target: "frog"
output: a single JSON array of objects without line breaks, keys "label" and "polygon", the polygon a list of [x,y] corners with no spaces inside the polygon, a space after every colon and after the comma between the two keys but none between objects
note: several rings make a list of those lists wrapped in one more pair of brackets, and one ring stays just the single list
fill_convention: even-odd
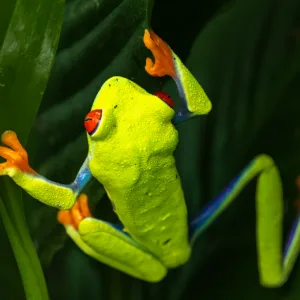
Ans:
[{"label": "frog", "polygon": [[[190,220],[180,176],[176,166],[174,152],[180,140],[176,126],[195,117],[208,114],[212,108],[212,103],[201,85],[168,44],[155,33],[150,27],[144,31],[143,43],[152,52],[153,58],[146,58],[145,72],[154,77],[169,76],[175,81],[182,107],[175,111],[173,99],[163,92],[152,94],[125,77],[114,76],[104,82],[94,100],[91,110],[84,119],[88,146],[88,153],[74,181],[69,184],[62,184],[50,180],[35,171],[29,164],[27,152],[19,141],[16,133],[10,130],[3,133],[1,137],[0,156],[7,161],[0,164],[0,176],[8,176],[31,196],[44,204],[59,209],[57,219],[65,228],[67,234],[84,253],[100,262],[135,278],[152,283],[160,282],[165,278],[169,270],[180,267],[189,261],[193,246],[197,239],[231,204],[250,181],[257,177],[256,197],[258,266],[261,285],[268,287],[278,287],[285,283],[296,261],[299,252],[300,238],[299,215],[296,220],[282,254],[282,229],[283,207],[282,184],[278,168],[272,158],[265,154],[258,154],[224,189],[216,198],[207,203],[195,217]],[[82,191],[93,177],[102,185],[121,224],[115,224],[93,217],[89,207],[88,196]]]}]

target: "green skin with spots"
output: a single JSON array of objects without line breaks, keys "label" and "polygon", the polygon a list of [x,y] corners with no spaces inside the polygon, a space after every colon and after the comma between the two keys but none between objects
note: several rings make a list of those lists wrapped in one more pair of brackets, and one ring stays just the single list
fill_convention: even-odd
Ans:
[{"label": "green skin with spots", "polygon": [[[183,104],[182,110],[176,112],[158,97],[150,94],[130,80],[120,77],[113,77],[106,81],[97,95],[92,108],[97,113],[102,112],[99,122],[89,124],[97,125],[94,131],[87,136],[89,147],[88,155],[73,183],[69,185],[55,183],[34,172],[28,165],[24,153],[0,147],[0,155],[11,161],[7,164],[0,164],[0,175],[7,175],[32,196],[45,204],[62,209],[70,209],[74,204],[79,194],[89,180],[93,177],[102,183],[124,228],[120,229],[109,223],[90,217],[84,218],[76,229],[71,225],[65,225],[67,233],[84,252],[97,260],[137,278],[151,282],[158,282],[166,276],[167,270],[184,264],[190,257],[192,243],[232,202],[240,192],[253,178],[258,177],[256,190],[257,240],[258,267],[261,285],[268,287],[278,287],[283,285],[289,277],[300,251],[300,216],[298,215],[282,254],[282,231],[283,205],[282,186],[279,172],[272,158],[263,154],[256,157],[246,167],[224,190],[219,196],[205,207],[188,226],[185,200],[173,154],[178,142],[178,134],[174,125],[191,117],[208,113],[211,109],[211,104],[204,91],[197,81],[171,49],[170,55],[176,74],[171,73],[176,82]],[[161,42],[154,38],[151,49],[156,49]],[[9,146],[9,141],[3,143]]]},{"label": "green skin with spots", "polygon": [[[178,134],[172,122],[175,114],[174,110],[163,101],[126,78],[112,77],[104,83],[94,101],[92,110],[102,109],[102,115],[98,127],[91,135],[87,134],[89,148],[88,155],[73,184],[63,185],[50,181],[38,174],[30,174],[15,168],[5,169],[0,175],[9,175],[20,186],[36,199],[48,205],[63,209],[72,208],[80,192],[91,177],[95,177],[102,184],[114,205],[115,211],[124,227],[123,231],[106,222],[93,218],[86,218],[81,221],[77,230],[70,225],[65,225],[67,233],[84,252],[98,260],[137,278],[151,282],[156,282],[164,279],[168,268],[174,268],[183,264],[189,259],[191,251],[188,236],[187,210],[179,176],[176,168],[173,154],[178,142]],[[211,110],[211,104],[203,89],[177,56],[172,51],[176,73],[176,82],[186,109],[191,116],[205,114]]]},{"label": "green skin with spots", "polygon": [[[187,212],[184,198],[173,154],[178,142],[178,134],[171,121],[174,116],[174,110],[157,97],[146,92],[136,84],[123,78],[113,77],[104,84],[95,100],[92,110],[102,109],[103,113],[100,125],[97,130],[89,139],[89,145],[90,168],[92,173],[104,186],[115,208],[116,213],[129,234],[137,241],[158,257],[166,267],[175,267],[187,261],[190,254],[190,249],[188,241]],[[105,127],[102,133],[102,123]]]}]

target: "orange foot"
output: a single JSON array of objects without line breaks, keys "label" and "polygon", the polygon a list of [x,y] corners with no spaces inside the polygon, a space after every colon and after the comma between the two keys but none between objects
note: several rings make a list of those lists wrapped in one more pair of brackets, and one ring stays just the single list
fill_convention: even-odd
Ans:
[{"label": "orange foot", "polygon": [[175,67],[174,67],[172,51],[168,45],[159,37],[151,30],[149,31],[146,29],[144,33],[144,38],[143,38],[145,46],[151,51],[154,57],[155,64],[150,57],[146,59],[146,63],[145,70],[152,76],[162,77],[163,76],[168,75],[175,78]]},{"label": "orange foot", "polygon": [[57,215],[57,218],[58,222],[64,225],[72,225],[77,231],[80,222],[85,218],[90,217],[91,217],[91,214],[88,205],[88,198],[86,194],[80,194],[77,199],[74,205],[71,209],[67,210],[60,210]]},{"label": "orange foot", "polygon": [[0,157],[6,158],[6,162],[0,164],[0,175],[4,175],[7,174],[7,169],[17,168],[23,172],[35,174],[36,172],[29,166],[28,161],[28,154],[19,141],[15,132],[11,131],[7,131],[2,134],[1,140],[3,144],[7,147],[0,146]]}]

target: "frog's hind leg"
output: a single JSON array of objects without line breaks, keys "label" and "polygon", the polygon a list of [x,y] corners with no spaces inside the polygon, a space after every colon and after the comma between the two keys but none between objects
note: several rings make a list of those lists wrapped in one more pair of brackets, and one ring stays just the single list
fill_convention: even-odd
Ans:
[{"label": "frog's hind leg", "polygon": [[232,202],[237,197],[241,191],[254,177],[258,176],[256,192],[256,209],[257,227],[256,231],[257,239],[257,243],[258,261],[261,285],[268,287],[278,287],[284,284],[288,278],[293,268],[300,250],[300,213],[297,217],[287,239],[283,252],[282,251],[282,233],[283,203],[282,186],[279,172],[272,158],[266,155],[259,155],[249,163],[249,164],[220,194],[216,199],[210,202],[196,217],[190,224],[190,236],[192,244],[198,235],[206,229]]},{"label": "frog's hind leg", "polygon": [[155,61],[154,63],[150,58],[147,57],[145,69],[150,75],[160,77],[167,75],[171,76],[174,80],[177,86],[182,102],[182,108],[175,115],[172,123],[177,124],[187,120],[195,116],[209,113],[212,107],[212,105],[210,101],[202,87],[195,78],[185,66],[180,59],[165,42],[152,31],[146,29],[144,35],[144,44],[153,54]]},{"label": "frog's hind leg", "polygon": [[97,260],[132,276],[150,282],[157,282],[163,279],[167,272],[166,267],[150,253],[140,245],[133,240],[129,235],[125,233],[116,226],[109,223],[91,217],[87,202],[87,195],[81,194],[78,198],[77,202],[71,210],[63,210],[58,213],[58,221],[65,226],[67,233],[82,251]]}]

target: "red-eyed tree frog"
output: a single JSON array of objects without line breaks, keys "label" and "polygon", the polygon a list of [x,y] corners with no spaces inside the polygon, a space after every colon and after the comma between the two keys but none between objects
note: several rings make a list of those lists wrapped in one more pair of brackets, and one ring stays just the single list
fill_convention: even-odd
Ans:
[{"label": "red-eyed tree frog", "polygon": [[[187,262],[190,256],[192,245],[198,235],[206,229],[232,202],[248,182],[258,175],[258,184],[256,194],[257,218],[257,244],[261,285],[268,287],[281,286],[287,279],[299,253],[300,241],[299,216],[292,229],[282,255],[282,189],[279,173],[272,159],[266,155],[259,155],[211,202],[189,224],[186,205],[179,175],[176,168],[173,154],[178,142],[178,133],[174,126],[195,116],[209,113],[212,107],[211,103],[201,86],[170,47],[151,30],[146,29],[144,35],[144,44],[153,54],[155,61],[147,57],[145,69],[152,76],[170,76],[175,80],[182,102],[182,110],[174,112],[172,99],[161,93],[152,95],[133,82],[123,77],[112,77],[103,84],[95,99],[91,110],[84,120],[89,148],[87,156],[74,181],[69,185],[52,182],[36,172],[29,166],[27,152],[19,142],[15,133],[7,130],[2,136],[2,142],[5,146],[0,147],[0,154],[6,161],[0,165],[0,175],[8,175],[31,196],[46,204],[60,209],[57,220],[65,226],[67,233],[84,252],[97,260],[137,278],[150,282],[160,282],[166,275],[168,269],[177,267]],[[102,183],[122,226],[118,226],[92,217],[88,205],[87,195],[80,193],[92,176]]]}]

